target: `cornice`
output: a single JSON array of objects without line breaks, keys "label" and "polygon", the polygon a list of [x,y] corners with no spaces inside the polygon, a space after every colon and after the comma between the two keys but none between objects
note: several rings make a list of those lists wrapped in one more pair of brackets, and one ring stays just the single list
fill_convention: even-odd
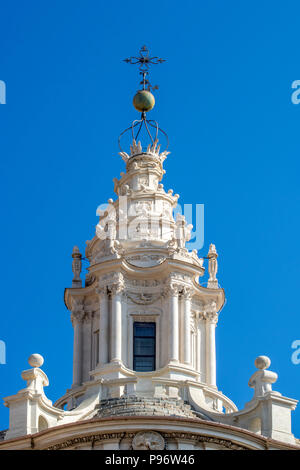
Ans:
[{"label": "cornice", "polygon": [[[204,297],[216,301],[218,311],[223,307],[225,300],[224,288],[214,289],[210,289],[199,284],[194,280],[201,275],[203,275],[204,269],[181,260],[175,260],[171,258],[167,258],[159,264],[151,267],[142,267],[134,266],[126,261],[124,258],[120,258],[105,261],[89,267],[89,272],[95,276],[95,281],[89,286],[78,288],[74,288],[70,287],[65,289],[64,298],[66,307],[71,311],[71,298],[83,298],[95,293],[95,290],[98,285],[98,279],[100,275],[104,275],[111,272],[118,272],[130,278],[146,280],[157,279],[157,277],[165,278],[177,271],[180,274],[189,276],[194,290],[193,297],[196,298],[198,293],[200,300]],[[183,287],[188,285],[184,280],[178,279],[178,283]],[[151,252],[155,252],[154,248]]]},{"label": "cornice", "polygon": [[[79,443],[92,442],[93,438],[98,440],[117,439],[122,439],[128,432],[128,438],[137,433],[136,429],[140,430],[142,422],[147,429],[154,430],[161,433],[166,439],[193,439],[194,437],[201,442],[214,443],[226,446],[225,442],[242,447],[249,450],[268,450],[269,448],[287,450],[299,450],[300,446],[277,441],[240,428],[220,423],[207,421],[199,418],[148,416],[123,416],[121,417],[95,418],[57,426],[28,436],[24,436],[0,442],[0,449],[10,448],[13,445],[19,448],[47,449],[49,450],[58,445],[62,445],[66,448]],[[184,431],[177,430],[179,426],[184,426]],[[72,437],[66,437],[67,433],[72,433]],[[189,425],[191,430],[186,430]],[[133,427],[132,431],[130,428],[131,424]],[[227,436],[223,435],[227,432]]]}]

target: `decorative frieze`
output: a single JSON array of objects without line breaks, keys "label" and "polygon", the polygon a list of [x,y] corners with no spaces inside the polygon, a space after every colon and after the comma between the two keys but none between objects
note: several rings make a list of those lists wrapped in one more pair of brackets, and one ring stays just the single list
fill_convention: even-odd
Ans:
[{"label": "decorative frieze", "polygon": [[151,279],[147,280],[130,279],[126,279],[126,286],[130,287],[147,288],[157,287],[161,285],[162,285],[162,281],[158,280],[153,280]]},{"label": "decorative frieze", "polygon": [[194,442],[195,448],[199,443],[204,444],[204,450],[205,448],[205,444],[213,444],[231,450],[249,450],[249,447],[233,442],[229,439],[208,436],[201,434],[182,432],[166,432],[158,433],[155,431],[142,431],[137,433],[131,432],[115,432],[95,433],[90,435],[68,439],[63,442],[45,448],[45,450],[61,450],[84,444],[90,443],[91,446],[102,441],[115,440],[121,441],[127,439],[131,442],[130,447],[134,450],[163,450],[164,448],[168,448],[169,441],[174,442],[186,442],[184,441]]},{"label": "decorative frieze", "polygon": [[150,305],[157,301],[162,296],[159,294],[137,293],[135,294],[133,293],[127,293],[126,295],[128,299],[132,301],[134,303],[140,305]]},{"label": "decorative frieze", "polygon": [[160,255],[138,254],[140,255],[133,255],[126,257],[126,261],[130,264],[139,267],[151,267],[156,266],[160,264],[165,261],[166,257],[162,255],[161,255]]}]

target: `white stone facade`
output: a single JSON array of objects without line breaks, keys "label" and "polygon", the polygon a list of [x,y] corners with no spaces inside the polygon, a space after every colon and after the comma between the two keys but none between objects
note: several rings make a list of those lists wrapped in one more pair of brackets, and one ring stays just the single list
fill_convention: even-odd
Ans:
[{"label": "white stone facade", "polygon": [[[264,356],[255,363],[258,369],[248,383],[255,391],[253,399],[239,412],[234,403],[217,389],[215,330],[220,312],[225,302],[224,290],[220,288],[217,280],[218,256],[215,246],[211,244],[207,258],[209,278],[207,288],[199,283],[205,271],[203,259],[199,258],[196,251],[188,252],[186,245],[192,228],[180,214],[175,221],[172,214],[179,196],[171,190],[166,192],[161,182],[164,172],[162,164],[168,153],[160,151],[157,142],[143,153],[140,143],[133,142],[130,155],[122,152],[121,156],[126,164],[126,172],[113,182],[117,200],[109,199],[107,211],[101,214],[94,239],[87,242],[86,257],[90,263],[84,287],[81,280],[81,254],[76,246],[73,251],[73,287],[65,289],[65,304],[70,311],[74,335],[73,385],[53,406],[44,393],[44,386],[48,385],[48,378],[35,362],[32,369],[23,372],[22,376],[27,382],[27,387],[15,395],[5,399],[5,403],[10,409],[10,425],[0,448],[28,448],[34,442],[35,448],[53,448],[145,449],[158,448],[181,449],[234,449],[299,448],[291,430],[291,412],[298,402],[271,390],[277,378],[276,374],[265,369],[270,365]],[[134,326],[136,322],[155,324],[155,369],[147,372],[134,370]],[[141,408],[151,410],[145,415]],[[27,436],[36,434],[31,441]]]}]

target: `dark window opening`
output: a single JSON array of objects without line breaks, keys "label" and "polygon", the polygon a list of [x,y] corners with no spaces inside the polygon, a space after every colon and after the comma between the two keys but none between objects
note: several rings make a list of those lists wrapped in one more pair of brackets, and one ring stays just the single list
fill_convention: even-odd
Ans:
[{"label": "dark window opening", "polygon": [[156,346],[155,342],[156,328],[155,330],[156,324],[155,323],[145,322],[134,322],[134,329],[133,352],[133,369],[140,372],[151,371],[155,370],[155,350]]}]

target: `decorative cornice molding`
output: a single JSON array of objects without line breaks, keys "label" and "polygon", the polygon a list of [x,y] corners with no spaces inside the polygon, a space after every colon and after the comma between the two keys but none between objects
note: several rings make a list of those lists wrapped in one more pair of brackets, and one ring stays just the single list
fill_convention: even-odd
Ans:
[{"label": "decorative cornice molding", "polygon": [[212,443],[223,446],[232,450],[250,450],[245,446],[239,445],[232,442],[228,439],[228,440],[215,437],[212,437],[182,432],[184,433],[178,432],[172,432],[170,433],[162,433],[165,439],[174,439],[195,440],[196,442],[207,443]]},{"label": "decorative cornice molding", "polygon": [[85,436],[69,439],[65,441],[46,448],[45,450],[58,450],[71,447],[77,444],[88,443],[93,443],[97,441],[104,441],[110,439],[122,439],[125,435],[127,433],[123,432],[118,433],[112,432],[114,433],[92,434],[94,435]]}]

